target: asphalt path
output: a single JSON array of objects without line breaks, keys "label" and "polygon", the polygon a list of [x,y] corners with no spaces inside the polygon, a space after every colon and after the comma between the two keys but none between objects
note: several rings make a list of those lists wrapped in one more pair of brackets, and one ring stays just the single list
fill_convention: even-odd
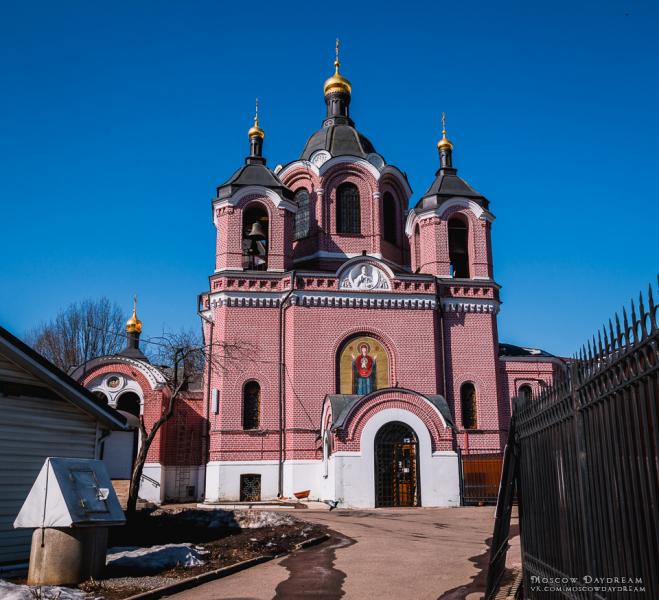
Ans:
[{"label": "asphalt path", "polygon": [[[493,507],[465,507],[445,509],[384,509],[317,511],[295,511],[295,516],[326,525],[332,530],[332,538],[324,543],[171,596],[177,600],[336,600],[340,599],[445,600],[480,600],[483,596],[494,513]],[[519,537],[513,537],[508,564],[519,564]],[[516,536],[517,527],[514,519],[510,536]]]}]

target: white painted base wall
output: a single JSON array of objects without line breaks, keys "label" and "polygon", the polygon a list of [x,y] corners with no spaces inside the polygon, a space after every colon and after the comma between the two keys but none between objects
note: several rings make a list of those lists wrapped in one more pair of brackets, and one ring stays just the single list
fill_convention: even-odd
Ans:
[{"label": "white painted base wall", "polygon": [[[162,468],[164,475],[164,500],[169,501],[177,501],[202,500],[205,469],[204,465],[198,466],[163,466]],[[187,486],[191,486],[195,487],[193,496],[187,496]]]},{"label": "white painted base wall", "polygon": [[277,498],[278,488],[278,460],[265,460],[263,461],[210,461],[206,467],[206,483],[205,502],[228,501],[238,501],[240,497],[240,474],[261,474],[261,498],[265,500]]},{"label": "white painted base wall", "polygon": [[161,504],[164,499],[164,493],[165,479],[162,465],[159,463],[145,463],[143,470],[144,475],[158,482],[160,486],[156,486],[146,478],[141,480],[139,492],[139,498],[157,504]]},{"label": "white painted base wall", "polygon": [[[364,427],[360,443],[361,452],[336,452],[330,456],[326,470],[322,460],[293,460],[285,462],[283,491],[285,496],[292,497],[294,492],[310,490],[310,498],[341,500],[341,506],[367,508],[375,506],[375,491],[374,446],[376,433],[385,424],[394,421],[404,422],[413,429],[418,439],[418,465],[422,507],[441,507],[460,506],[458,455],[454,451],[432,452],[430,435],[424,423],[413,413],[400,409],[388,409],[375,414]],[[207,502],[240,500],[240,474],[261,474],[261,499],[266,500],[276,498],[278,490],[278,461],[217,461],[207,464],[205,498]]]}]

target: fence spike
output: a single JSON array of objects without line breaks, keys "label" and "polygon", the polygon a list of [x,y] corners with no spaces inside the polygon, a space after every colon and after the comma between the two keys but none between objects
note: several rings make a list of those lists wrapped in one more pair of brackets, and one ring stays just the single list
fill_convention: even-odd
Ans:
[{"label": "fence spike", "polygon": [[614,335],[613,326],[611,319],[609,319],[609,330],[611,342],[611,351],[615,351],[615,339]]},{"label": "fence spike", "polygon": [[600,357],[602,357],[604,353],[604,348],[603,350],[601,331],[599,328],[597,332],[598,342],[598,353]]},{"label": "fence spike", "polygon": [[615,315],[616,327],[616,336],[619,348],[622,347],[623,343],[623,338],[618,314],[616,311]]},{"label": "fence spike", "polygon": [[624,339],[625,345],[629,345],[631,343],[631,339],[629,333],[629,325],[626,310],[624,306],[623,307],[623,317],[624,335]]},{"label": "fence spike", "polygon": [[651,316],[654,310],[654,304],[652,290],[651,284],[649,284],[648,287],[649,310]]},{"label": "fence spike", "polygon": [[612,352],[612,348],[609,347],[609,340],[607,335],[607,331],[606,324],[604,324],[602,328],[603,333],[604,337],[604,351],[607,356],[608,357]]},{"label": "fence spike", "polygon": [[645,317],[646,315],[642,294],[642,290],[639,294],[639,316],[642,334],[643,339],[645,339],[649,333],[646,328],[646,321]]}]

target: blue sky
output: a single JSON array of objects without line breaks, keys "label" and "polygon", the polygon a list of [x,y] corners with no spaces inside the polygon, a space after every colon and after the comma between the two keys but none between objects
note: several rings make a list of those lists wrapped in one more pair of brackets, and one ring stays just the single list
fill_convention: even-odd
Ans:
[{"label": "blue sky", "polygon": [[539,346],[560,354],[571,354],[605,319],[652,280],[659,269],[657,169],[659,154],[659,2],[623,0],[606,2],[520,2],[336,3],[325,6],[317,3],[123,2],[3,2],[0,8],[0,270],[0,323],[20,335],[70,302],[105,295],[130,309],[133,290],[137,291],[146,335],[156,335],[164,328],[197,327],[196,294],[204,290],[213,267],[214,235],[209,204],[215,188],[244,161],[255,95],[260,96],[261,123],[266,131],[265,153],[271,166],[295,159],[324,116],[322,83],[331,74],[335,36],[342,38],[342,71],[353,83],[352,117],[382,155],[409,175],[416,202],[435,176],[441,112],[446,110],[458,173],[492,202],[495,277],[502,286],[501,341]]}]

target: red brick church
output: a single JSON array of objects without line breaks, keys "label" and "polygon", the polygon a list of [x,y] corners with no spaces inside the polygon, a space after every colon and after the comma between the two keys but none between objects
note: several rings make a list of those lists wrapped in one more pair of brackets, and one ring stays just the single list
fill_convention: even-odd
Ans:
[{"label": "red brick church", "polygon": [[[513,395],[535,393],[563,367],[561,360],[543,351],[498,343],[499,286],[494,277],[491,230],[494,220],[489,201],[459,176],[445,128],[437,145],[439,166],[425,193],[415,200],[404,172],[388,162],[356,127],[350,115],[351,84],[339,71],[338,51],[334,74],[323,84],[326,112],[320,128],[309,137],[298,159],[270,170],[263,153],[265,134],[256,117],[249,133],[249,155],[242,166],[219,188],[213,201],[213,221],[217,231],[215,271],[209,277],[209,290],[198,297],[205,344],[219,354],[227,343],[249,349],[244,358],[223,369],[207,368],[205,383],[182,404],[181,416],[168,424],[150,456],[142,495],[156,501],[197,498],[210,502],[291,497],[296,491],[309,490],[312,498],[341,500],[343,506],[450,506],[460,504],[459,451],[500,450],[505,442]],[[139,354],[139,331],[128,354],[100,359],[77,374],[85,385],[107,395],[109,402],[121,410],[121,395],[112,395],[112,377],[120,378],[121,388],[137,395],[131,414],[157,414],[162,403],[163,377]],[[182,447],[194,447],[186,459]]]}]

